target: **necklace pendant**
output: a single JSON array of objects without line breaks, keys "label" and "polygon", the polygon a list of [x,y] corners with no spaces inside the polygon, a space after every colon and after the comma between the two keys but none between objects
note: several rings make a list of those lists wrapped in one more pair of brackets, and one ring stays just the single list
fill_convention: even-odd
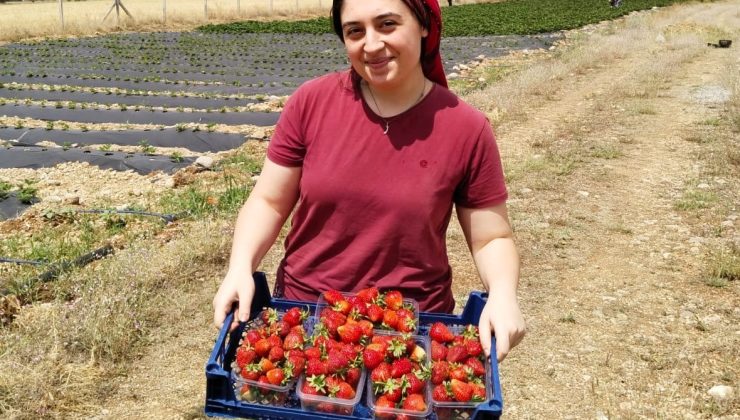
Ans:
[{"label": "necklace pendant", "polygon": [[387,121],[385,121],[385,129],[383,133],[383,134],[387,134],[389,130],[389,122]]}]

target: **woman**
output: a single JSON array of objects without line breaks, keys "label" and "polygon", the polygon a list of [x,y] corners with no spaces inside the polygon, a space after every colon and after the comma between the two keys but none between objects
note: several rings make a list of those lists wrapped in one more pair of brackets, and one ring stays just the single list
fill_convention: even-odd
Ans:
[{"label": "woman", "polygon": [[437,0],[335,0],[332,7],[333,28],[345,45],[352,69],[324,76],[303,84],[289,99],[276,128],[259,181],[238,216],[228,272],[214,299],[214,323],[220,327],[233,302],[239,301],[238,320],[247,321],[255,287],[251,275],[276,238],[281,227],[295,207],[291,229],[285,243],[285,257],[278,270],[275,295],[298,300],[315,301],[322,290],[334,289],[349,291],[371,286],[398,290],[420,302],[421,311],[451,312],[455,306],[451,291],[451,272],[446,253],[445,234],[454,205],[481,278],[490,296],[480,318],[480,338],[486,354],[490,355],[491,332],[497,335],[496,355],[500,361],[524,337],[524,323],[516,295],[520,264],[506,210],[506,192],[500,160],[490,125],[484,116],[448,91],[439,53],[441,19]]}]

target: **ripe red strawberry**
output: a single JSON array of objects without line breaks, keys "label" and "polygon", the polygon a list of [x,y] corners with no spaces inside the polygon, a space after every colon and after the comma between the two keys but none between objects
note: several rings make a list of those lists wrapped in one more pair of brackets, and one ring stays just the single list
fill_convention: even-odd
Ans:
[{"label": "ripe red strawberry", "polygon": [[257,381],[262,372],[261,367],[257,364],[249,364],[242,369],[240,373],[243,378],[250,380]]},{"label": "ripe red strawberry", "polygon": [[376,368],[371,371],[371,382],[385,382],[392,377],[391,374],[391,365],[385,362],[381,362]]},{"label": "ripe red strawberry", "polygon": [[396,311],[400,309],[403,305],[403,297],[400,291],[395,290],[391,290],[386,293],[384,297],[385,305],[386,303],[386,308]]},{"label": "ripe red strawberry", "polygon": [[271,330],[280,337],[285,337],[290,331],[292,327],[289,323],[283,320],[282,320],[275,322],[272,326]]},{"label": "ripe red strawberry", "polygon": [[356,323],[354,324],[347,324],[337,327],[337,333],[339,337],[343,343],[352,343],[350,344],[358,343],[362,337],[363,333],[362,327]]},{"label": "ripe red strawberry", "polygon": [[478,338],[474,339],[465,340],[464,344],[466,349],[469,356],[478,357],[482,352],[482,346]]},{"label": "ripe red strawberry", "polygon": [[446,387],[444,384],[440,383],[433,388],[432,395],[432,400],[440,402],[447,402],[451,401],[451,397],[449,395]]},{"label": "ripe red strawberry", "polygon": [[343,313],[341,314],[348,315],[352,310],[352,305],[346,300],[342,300],[332,305],[332,309],[336,312]]},{"label": "ripe red strawberry", "polygon": [[419,411],[426,411],[427,407],[424,397],[419,393],[412,393],[406,397],[401,407],[406,410]]},{"label": "ripe red strawberry", "polygon": [[329,290],[322,293],[325,301],[331,306],[335,305],[336,303],[340,301],[344,301],[345,299],[341,292],[334,290]]},{"label": "ripe red strawberry", "polygon": [[382,395],[376,399],[375,404],[376,408],[385,409],[395,409],[395,403],[387,398],[386,396]]},{"label": "ripe red strawberry", "polygon": [[412,332],[416,330],[416,321],[413,316],[405,315],[400,315],[399,316],[397,312],[398,318],[396,325],[396,330],[403,333],[408,333]]},{"label": "ripe red strawberry", "polygon": [[391,374],[392,378],[399,378],[404,375],[412,371],[412,366],[411,361],[407,358],[401,358],[392,361],[391,368]]},{"label": "ripe red strawberry", "polygon": [[440,322],[436,322],[430,327],[429,334],[430,338],[435,341],[442,343],[447,343],[453,341],[455,335],[450,331],[446,325]]},{"label": "ripe red strawberry", "polygon": [[465,362],[464,365],[470,368],[473,374],[477,377],[482,378],[485,374],[485,367],[481,361],[477,358],[473,357],[469,357]]},{"label": "ripe red strawberry", "polygon": [[369,320],[363,319],[358,321],[358,325],[360,326],[362,331],[362,335],[367,337],[371,337],[373,336],[373,332],[374,326]]},{"label": "ripe red strawberry", "polygon": [[247,365],[251,363],[257,357],[256,353],[253,349],[242,346],[237,349],[236,356],[236,362],[238,367],[242,368]]},{"label": "ripe red strawberry", "polygon": [[367,303],[372,303],[378,298],[379,294],[379,290],[375,287],[370,287],[361,290],[357,292],[357,296]]},{"label": "ripe red strawberry", "polygon": [[287,350],[296,349],[302,349],[304,345],[305,340],[303,334],[296,332],[291,331],[285,338],[283,342],[283,348]]},{"label": "ripe red strawberry", "polygon": [[337,373],[344,370],[348,368],[350,359],[348,358],[346,354],[341,351],[335,350],[330,350],[327,356],[326,367],[327,373]]},{"label": "ripe red strawberry", "polygon": [[358,296],[351,296],[346,299],[350,304],[351,310],[356,311],[360,315],[365,316],[367,313],[367,309],[368,303]]},{"label": "ripe red strawberry", "polygon": [[382,308],[376,304],[370,304],[367,311],[367,315],[368,319],[374,323],[376,323],[381,322],[383,318],[384,312]]},{"label": "ripe red strawberry", "polygon": [[270,325],[278,321],[278,316],[277,311],[273,308],[269,308],[264,310],[263,310],[260,315],[260,319],[262,320],[265,325]]},{"label": "ripe red strawberry", "polygon": [[395,310],[385,309],[383,316],[383,325],[395,330],[397,328],[399,320],[398,316]]},{"label": "ripe red strawberry", "polygon": [[283,370],[279,368],[274,368],[266,372],[266,376],[269,383],[273,385],[282,385],[285,378]]},{"label": "ripe red strawberry", "polygon": [[267,357],[271,362],[276,363],[282,361],[284,358],[284,351],[282,347],[272,347],[269,352]]},{"label": "ripe red strawberry", "polygon": [[345,399],[351,399],[355,397],[355,391],[353,387],[347,382],[341,381],[338,386],[339,389],[336,393],[336,398]]},{"label": "ripe red strawberry", "polygon": [[325,376],[321,375],[314,375],[308,377],[306,381],[309,384],[314,388],[319,395],[323,395],[326,394],[327,388],[326,380]]},{"label": "ripe red strawberry", "polygon": [[473,394],[473,390],[471,385],[465,382],[460,381],[453,378],[450,382],[450,390],[456,402],[467,402],[471,400]]},{"label": "ripe red strawberry", "polygon": [[292,307],[285,313],[283,317],[283,321],[287,322],[291,327],[294,326],[301,325],[304,320],[308,317],[308,312],[297,307]]},{"label": "ripe red strawberry", "polygon": [[[374,348],[370,348],[375,344],[370,344],[363,352],[363,360],[365,367],[369,370],[376,368],[380,363],[384,361],[385,357],[385,352],[377,350]],[[376,347],[380,347],[379,345],[375,345]]]},{"label": "ripe red strawberry", "polygon": [[445,361],[436,361],[438,362],[433,362],[432,367],[430,379],[433,385],[438,385],[445,381],[449,378],[449,364]]},{"label": "ripe red strawberry", "polygon": [[263,357],[267,356],[271,348],[271,346],[269,342],[266,338],[262,338],[254,344],[254,348],[256,353],[258,357]]},{"label": "ripe red strawberry", "polygon": [[246,339],[249,344],[253,346],[254,346],[256,342],[265,337],[263,337],[263,336],[259,331],[255,329],[252,329],[246,332]]},{"label": "ripe red strawberry", "polygon": [[327,372],[327,367],[326,363],[317,358],[307,359],[306,372],[306,376],[319,375],[325,375]]},{"label": "ripe red strawberry", "polygon": [[421,393],[425,386],[425,381],[421,380],[416,374],[412,373],[408,373],[404,375],[404,377],[408,385],[407,390],[406,389],[407,394]]},{"label": "ripe red strawberry", "polygon": [[306,358],[309,359],[319,359],[321,356],[321,351],[319,347],[310,347],[306,349],[305,349],[304,353]]},{"label": "ripe red strawberry", "polygon": [[290,366],[293,378],[301,375],[305,368],[306,360],[303,356],[289,355],[287,361]]},{"label": "ripe red strawberry", "polygon": [[459,344],[454,344],[448,348],[447,356],[446,360],[451,363],[460,363],[464,362],[468,355],[467,349],[463,345]]},{"label": "ripe red strawberry", "polygon": [[478,384],[472,383],[474,384],[471,384],[473,391],[471,399],[472,401],[479,402],[485,401],[487,398],[485,386],[482,383]]},{"label": "ripe red strawberry", "polygon": [[352,367],[346,370],[345,377],[346,382],[356,388],[359,383],[362,374],[362,370],[358,367]]},{"label": "ripe red strawberry", "polygon": [[318,395],[321,393],[307,380],[303,382],[301,389],[301,393],[308,395]]},{"label": "ripe red strawberry", "polygon": [[446,360],[447,352],[447,347],[443,344],[435,340],[431,340],[431,358],[433,361]]},{"label": "ripe red strawberry", "polygon": [[450,380],[451,379],[456,379],[462,381],[467,382],[469,378],[468,372],[470,368],[462,367],[464,366],[458,366],[456,367],[451,369],[449,373]]},{"label": "ripe red strawberry", "polygon": [[[259,383],[265,385],[272,385],[266,375],[261,375],[258,380]],[[262,387],[258,387],[259,391],[262,395],[267,395],[270,391],[270,389],[264,386],[260,386]]]},{"label": "ripe red strawberry", "polygon": [[403,396],[403,390],[402,381],[399,379],[388,379],[383,385],[382,394],[391,401],[395,403],[400,402]]},{"label": "ripe red strawberry", "polygon": [[281,347],[283,346],[283,342],[280,336],[274,334],[267,337],[267,340],[271,348],[272,347]]}]

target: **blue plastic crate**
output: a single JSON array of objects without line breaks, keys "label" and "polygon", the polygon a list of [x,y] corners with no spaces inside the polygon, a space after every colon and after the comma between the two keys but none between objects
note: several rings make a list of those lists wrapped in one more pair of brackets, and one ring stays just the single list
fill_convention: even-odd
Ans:
[{"label": "blue plastic crate", "polygon": [[[241,336],[244,323],[229,334],[228,329],[234,314],[230,314],[226,319],[217,339],[206,366],[207,388],[206,392],[205,415],[236,418],[267,419],[372,419],[372,414],[366,405],[364,397],[356,407],[353,416],[346,416],[313,413],[302,411],[300,403],[293,392],[285,407],[277,407],[241,402],[236,399],[230,380],[230,362],[232,361]],[[480,292],[472,292],[461,315],[420,312],[419,316],[420,324],[420,334],[425,335],[430,324],[439,321],[449,325],[477,324],[488,295]],[[272,298],[264,273],[256,273],[254,277],[256,289],[250,312],[254,317],[266,306],[286,310],[294,306],[308,307],[310,311],[315,310],[315,303]],[[477,420],[490,419],[498,419],[502,413],[503,401],[496,358],[491,357],[491,373],[493,392],[493,398],[487,402],[481,403],[472,417]],[[432,413],[427,419],[436,420],[436,416]],[[495,337],[490,348],[495,349]]]}]

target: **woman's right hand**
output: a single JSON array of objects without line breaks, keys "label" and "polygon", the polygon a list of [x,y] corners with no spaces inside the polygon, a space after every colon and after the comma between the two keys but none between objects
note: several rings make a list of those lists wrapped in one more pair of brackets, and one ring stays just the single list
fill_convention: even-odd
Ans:
[{"label": "woman's right hand", "polygon": [[250,316],[250,310],[255,291],[255,287],[254,280],[251,274],[237,273],[230,270],[225,277],[216,294],[213,300],[214,314],[214,323],[217,328],[221,329],[226,317],[231,310],[234,302],[238,302],[238,308],[237,313],[234,317],[229,329],[231,331],[238,326],[239,322],[246,322]]}]

